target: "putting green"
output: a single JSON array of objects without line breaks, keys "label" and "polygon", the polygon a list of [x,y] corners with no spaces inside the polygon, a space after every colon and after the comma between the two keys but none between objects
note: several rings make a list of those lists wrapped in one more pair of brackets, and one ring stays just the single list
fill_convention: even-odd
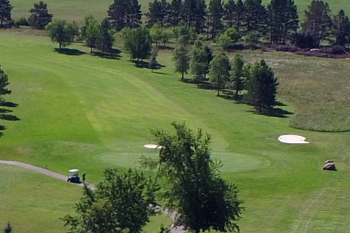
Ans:
[{"label": "putting green", "polygon": [[[223,165],[219,170],[223,173],[230,173],[257,169],[270,166],[270,161],[266,158],[247,155],[235,153],[217,153],[213,152],[211,157],[215,160],[216,159],[221,161]],[[106,152],[95,155],[93,159],[98,162],[102,162],[111,166],[126,167],[130,167],[130,165],[134,168],[140,167],[139,160],[142,155],[155,159],[157,159],[158,155],[158,149],[147,149],[146,148],[147,152]]]}]

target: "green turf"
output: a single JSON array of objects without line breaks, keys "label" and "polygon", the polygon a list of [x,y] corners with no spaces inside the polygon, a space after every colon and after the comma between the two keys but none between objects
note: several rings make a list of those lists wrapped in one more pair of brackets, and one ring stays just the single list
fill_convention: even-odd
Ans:
[{"label": "green turf", "polygon": [[[79,22],[87,15],[92,14],[97,18],[101,20],[107,16],[107,12],[110,6],[113,2],[113,0],[47,0],[43,2],[45,2],[48,6],[49,12],[53,14],[54,18],[70,20],[70,21],[75,20]],[[13,18],[16,19],[22,16],[28,17],[30,15],[29,10],[33,8],[33,4],[39,1],[17,0],[12,0],[10,1],[14,8],[12,12],[13,12]],[[350,15],[350,6],[346,0],[330,0],[326,2],[328,2],[333,13],[337,13],[340,9],[344,9],[347,14]],[[295,4],[298,6],[299,14],[302,18],[304,16],[303,12],[312,1],[300,0],[295,0]],[[151,0],[139,0],[140,5],[141,3],[141,8],[144,13],[148,11],[148,5]],[[263,2],[266,6],[270,1],[268,0],[263,0]],[[208,0],[205,2],[209,2]]]},{"label": "green turf", "polygon": [[[7,107],[20,121],[0,121],[6,128],[0,140],[0,158],[18,160],[31,163],[64,173],[70,168],[76,167],[87,172],[87,181],[96,182],[102,179],[102,171],[107,166],[124,168],[137,166],[137,159],[142,153],[156,156],[154,151],[144,148],[143,144],[152,143],[149,130],[154,128],[169,130],[171,121],[185,121],[190,128],[201,128],[213,136],[212,149],[213,158],[224,160],[223,177],[237,184],[246,209],[239,224],[243,232],[347,232],[350,226],[347,220],[350,216],[346,208],[349,204],[350,187],[349,169],[350,133],[326,133],[301,130],[289,127],[290,121],[297,117],[290,113],[284,118],[261,116],[251,112],[251,107],[215,96],[215,91],[198,89],[195,85],[180,83],[178,74],[174,74],[170,50],[161,51],[158,59],[165,67],[153,73],[146,69],[136,68],[122,52],[120,59],[105,59],[84,54],[78,56],[59,54],[54,49],[57,45],[50,42],[46,37],[25,35],[9,30],[0,33],[0,63],[9,77],[12,94],[5,98],[10,102],[17,103],[18,107]],[[349,98],[346,88],[350,83],[347,78],[348,68],[345,60],[336,60],[316,58],[308,58],[286,53],[266,53],[245,51],[244,56],[247,61],[255,61],[262,57],[274,68],[281,84],[279,100],[287,105],[280,107],[293,113],[298,107],[322,105],[333,92],[344,99]],[[304,135],[310,143],[306,145],[285,145],[277,141],[278,135],[292,133]],[[328,159],[334,159],[339,172],[326,172],[321,170],[323,162]],[[70,47],[88,53],[89,49],[78,43]],[[330,95],[324,95],[323,90],[328,90]],[[340,104],[336,98],[333,103]],[[310,124],[318,123],[315,119]],[[325,124],[320,120],[318,124]],[[341,128],[348,127],[342,124]]]}]

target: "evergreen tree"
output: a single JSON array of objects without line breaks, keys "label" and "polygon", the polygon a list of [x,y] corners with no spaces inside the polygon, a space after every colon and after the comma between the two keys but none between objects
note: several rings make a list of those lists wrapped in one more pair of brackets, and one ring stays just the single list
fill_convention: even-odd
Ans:
[{"label": "evergreen tree", "polygon": [[107,18],[101,22],[101,23],[99,27],[98,34],[96,41],[96,47],[103,53],[111,52],[113,44],[114,40],[114,34],[113,34],[111,25]]},{"label": "evergreen tree", "polygon": [[140,10],[141,6],[138,2],[138,0],[114,0],[114,2],[109,8],[108,12],[109,20],[111,21],[112,25],[116,31],[120,31],[121,30],[125,27],[131,28],[135,28],[140,27],[142,14]]},{"label": "evergreen tree", "polygon": [[131,59],[137,59],[137,65],[139,61],[144,59],[149,58],[151,52],[152,46],[152,40],[150,34],[149,29],[145,27],[138,27],[140,28],[126,30],[125,32],[124,41],[124,46],[127,51],[130,55]]},{"label": "evergreen tree", "polygon": [[344,10],[340,10],[338,14],[334,16],[334,18],[333,23],[334,21],[333,30],[333,35],[335,38],[336,39],[335,44],[343,46],[349,43],[350,43],[350,22],[348,16],[346,16]]},{"label": "evergreen tree", "polygon": [[45,26],[52,21],[52,19],[53,15],[48,13],[47,4],[46,5],[43,1],[39,1],[41,2],[34,4],[34,8],[33,8],[29,11],[31,14],[31,15],[28,20],[29,25],[34,28],[39,29],[45,29]]},{"label": "evergreen tree", "polygon": [[208,21],[208,25],[211,36],[211,38],[215,38],[219,31],[223,28],[223,24],[222,19],[224,15],[224,9],[221,0],[210,0],[209,4]]},{"label": "evergreen tree", "polygon": [[158,49],[157,47],[154,47],[152,50],[150,57],[149,63],[148,66],[152,71],[153,74],[153,70],[157,67],[158,61],[157,63]]},{"label": "evergreen tree", "polygon": [[230,78],[230,88],[234,90],[235,90],[235,99],[238,100],[239,96],[239,91],[243,90],[244,89],[243,74],[243,70],[244,62],[243,58],[240,54],[236,54],[233,63],[232,70]]},{"label": "evergreen tree", "polygon": [[187,72],[189,69],[189,65],[190,59],[188,47],[187,42],[186,40],[181,40],[182,37],[180,37],[179,43],[173,52],[173,60],[175,63],[175,71],[181,73],[181,80],[184,80],[184,74],[187,74]]},{"label": "evergreen tree", "polygon": [[197,84],[205,80],[206,75],[208,71],[209,64],[208,61],[208,55],[201,42],[197,40],[194,45],[194,47],[192,51],[190,62],[191,73],[193,74],[193,77]]},{"label": "evergreen tree", "polygon": [[147,26],[152,26],[156,23],[160,23],[161,27],[163,27],[168,14],[169,14],[169,10],[170,6],[167,2],[166,0],[162,0],[158,1],[159,0],[154,0],[154,2],[150,2],[149,5],[149,12],[145,14],[148,19],[147,24],[149,25]]},{"label": "evergreen tree", "polygon": [[331,34],[332,24],[333,23],[330,14],[330,10],[328,5],[329,4],[322,1],[319,1],[313,0],[306,11],[305,12],[305,20],[302,24],[302,29],[304,33],[313,36],[315,40],[315,45],[316,47],[320,45],[322,39],[323,40],[328,40]]},{"label": "evergreen tree", "polygon": [[0,0],[0,28],[2,28],[6,27],[11,26],[12,21],[11,14],[12,8],[13,8],[9,1],[10,0]]},{"label": "evergreen tree", "polygon": [[1,65],[0,68],[0,105],[3,101],[2,96],[8,94],[12,93],[11,92],[7,87],[9,85],[8,78],[8,77],[1,68]]},{"label": "evergreen tree", "polygon": [[182,0],[172,0],[172,1],[169,7],[168,17],[166,18],[167,26],[176,27],[182,19],[183,20],[184,20],[182,10],[183,12],[183,4]]},{"label": "evergreen tree", "polygon": [[4,229],[4,233],[12,233],[12,227],[9,221]]},{"label": "evergreen tree", "polygon": [[287,39],[291,39],[296,32],[299,24],[297,8],[293,0],[271,0],[271,3],[267,6],[268,25],[269,35],[271,43],[284,44]]},{"label": "evergreen tree", "polygon": [[185,0],[183,8],[184,18],[189,27],[193,27],[196,29],[197,33],[201,33],[203,30],[205,26],[206,9],[206,5],[204,0]]},{"label": "evergreen tree", "polygon": [[236,222],[240,217],[242,201],[238,199],[237,190],[236,186],[227,182],[220,177],[219,164],[211,159],[210,150],[209,146],[211,139],[209,135],[205,134],[199,129],[195,134],[183,124],[172,123],[176,133],[170,134],[166,132],[157,130],[152,132],[157,144],[163,146],[159,153],[157,160],[143,159],[148,167],[157,169],[157,176],[164,180],[161,187],[165,190],[160,197],[167,208],[176,209],[179,213],[174,223],[175,226],[185,226],[188,231],[196,233],[212,230],[223,232],[229,232],[240,231]]},{"label": "evergreen tree", "polygon": [[263,111],[272,109],[276,104],[276,97],[278,82],[272,70],[266,63],[263,59],[261,61],[256,63],[252,66],[248,66],[246,70],[245,74],[247,81],[247,98],[248,102],[254,106],[259,113],[263,113]]},{"label": "evergreen tree", "polygon": [[246,32],[253,31],[253,30],[258,31],[262,34],[266,34],[266,8],[262,5],[262,1],[260,0],[245,0],[244,5],[245,13],[244,22],[246,30]]},{"label": "evergreen tree", "polygon": [[231,64],[230,63],[229,59],[224,52],[214,57],[210,64],[211,68],[209,74],[211,82],[215,83],[217,87],[217,96],[221,95],[220,94],[220,89],[224,88],[230,77]]}]

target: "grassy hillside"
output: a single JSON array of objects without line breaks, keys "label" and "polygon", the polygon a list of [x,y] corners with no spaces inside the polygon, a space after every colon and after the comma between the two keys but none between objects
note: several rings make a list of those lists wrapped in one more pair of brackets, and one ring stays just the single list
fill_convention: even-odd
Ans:
[{"label": "grassy hillside", "polygon": [[[171,121],[185,122],[193,129],[201,128],[213,136],[212,151],[213,157],[223,160],[222,174],[226,179],[237,184],[246,209],[239,223],[243,232],[347,232],[350,226],[347,220],[350,216],[348,210],[350,190],[349,165],[350,133],[325,133],[306,131],[290,128],[289,121],[293,114],[287,114],[283,117],[272,117],[256,115],[249,106],[238,104],[226,99],[215,97],[215,91],[201,90],[195,86],[179,82],[179,75],[174,74],[170,50],[161,51],[158,60],[165,67],[152,73],[147,68],[137,68],[123,52],[116,60],[91,56],[88,49],[79,44],[74,45],[64,52],[72,55],[55,52],[56,46],[45,37],[24,35],[16,31],[7,30],[0,33],[0,63],[10,78],[12,94],[6,97],[8,104],[1,109],[7,109],[8,120],[0,120],[0,124],[6,128],[0,140],[0,158],[28,162],[64,173],[70,168],[75,167],[85,171],[89,182],[98,182],[101,178],[104,167],[137,167],[137,161],[141,154],[156,156],[156,151],[143,148],[144,143],[152,143],[149,130],[154,128],[169,130]],[[264,57],[276,71],[280,81],[280,100],[287,105],[280,108],[293,113],[297,103],[315,105],[308,102],[318,86],[326,86],[333,82],[335,87],[346,87],[350,85],[346,75],[347,71],[346,60],[334,60],[315,58],[305,58],[291,54],[246,52],[245,58],[248,62]],[[307,145],[288,145],[279,143],[276,138],[282,134],[301,134],[311,143]],[[339,172],[322,172],[323,162],[328,159],[334,160]],[[1,222],[7,222],[1,210]]]},{"label": "grassy hillside", "polygon": [[[107,12],[109,7],[113,2],[113,0],[49,0],[43,1],[48,4],[49,12],[53,14],[54,18],[71,20],[75,20],[79,22],[87,15],[92,14],[100,20],[107,17]],[[14,6],[13,13],[13,17],[14,19],[18,18],[22,16],[28,16],[31,14],[27,11],[33,7],[33,4],[39,1],[17,0],[10,0],[11,4]],[[347,14],[350,15],[350,6],[346,0],[328,0],[330,7],[334,14],[341,9],[344,9]],[[296,5],[298,6],[299,12],[304,12],[308,5],[310,4],[311,0],[295,0]],[[139,0],[142,7],[142,11],[147,13],[148,9],[148,4],[151,0]],[[263,0],[263,2],[266,6],[270,1],[268,0]],[[303,17],[303,13],[299,15]]]}]

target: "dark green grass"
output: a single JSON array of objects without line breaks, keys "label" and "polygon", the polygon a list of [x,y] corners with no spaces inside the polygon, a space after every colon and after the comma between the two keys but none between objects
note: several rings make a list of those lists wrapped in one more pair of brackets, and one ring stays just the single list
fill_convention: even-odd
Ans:
[{"label": "dark green grass", "polygon": [[[87,172],[87,182],[96,182],[102,179],[102,172],[105,167],[117,167],[124,168],[137,166],[137,159],[142,153],[156,157],[157,153],[142,146],[151,142],[149,130],[154,128],[169,130],[171,121],[185,122],[193,129],[200,128],[212,135],[212,156],[225,162],[222,170],[224,178],[237,184],[246,209],[239,224],[243,232],[347,232],[350,226],[347,220],[350,216],[347,210],[350,179],[348,175],[350,150],[349,133],[325,133],[300,130],[289,127],[291,114],[283,118],[257,115],[251,112],[251,107],[215,96],[215,91],[198,89],[195,85],[186,84],[179,81],[180,75],[174,73],[169,50],[161,51],[158,60],[164,67],[153,74],[147,69],[137,68],[123,52],[119,59],[105,59],[88,55],[89,49],[77,44],[70,47],[87,53],[77,56],[60,54],[55,51],[55,46],[47,38],[38,36],[25,36],[7,31],[0,35],[0,63],[10,78],[12,94],[6,97],[7,101],[18,104],[18,107],[7,107],[20,121],[0,121],[6,128],[0,140],[0,158],[24,161],[64,173],[70,168],[76,167]],[[345,60],[336,60],[316,58],[306,58],[286,53],[263,53],[244,51],[246,61],[256,61],[263,57],[276,71],[281,83],[279,100],[287,105],[280,107],[291,112],[304,102],[303,98],[310,99],[311,91],[303,94],[304,83],[308,84],[308,90],[314,90],[313,86],[329,78],[328,72],[337,78],[326,81],[334,84],[334,89],[347,85]],[[306,145],[287,145],[279,143],[276,138],[282,134],[301,134],[311,143]],[[322,165],[327,158],[334,160],[339,172],[322,172]],[[291,84],[293,91],[287,92]]]},{"label": "dark green grass", "polygon": [[[70,20],[70,21],[75,20],[79,22],[86,16],[90,14],[101,20],[107,16],[107,12],[109,7],[113,2],[113,0],[49,0],[43,1],[48,4],[48,8],[49,12],[53,14],[54,18]],[[26,17],[30,15],[29,11],[33,6],[33,4],[39,1],[15,0],[10,0],[11,4],[14,6],[13,13],[13,18],[16,19],[22,16],[26,16]],[[331,0],[326,2],[328,2],[333,13],[336,14],[340,9],[344,9],[347,14],[350,14],[350,6],[346,0]],[[311,1],[299,0],[295,0],[295,2],[298,7],[300,17],[304,16],[303,12],[307,7]],[[142,7],[142,10],[144,13],[148,11],[148,5],[151,0],[138,0]],[[262,2],[266,5],[271,1],[265,0]]]}]

